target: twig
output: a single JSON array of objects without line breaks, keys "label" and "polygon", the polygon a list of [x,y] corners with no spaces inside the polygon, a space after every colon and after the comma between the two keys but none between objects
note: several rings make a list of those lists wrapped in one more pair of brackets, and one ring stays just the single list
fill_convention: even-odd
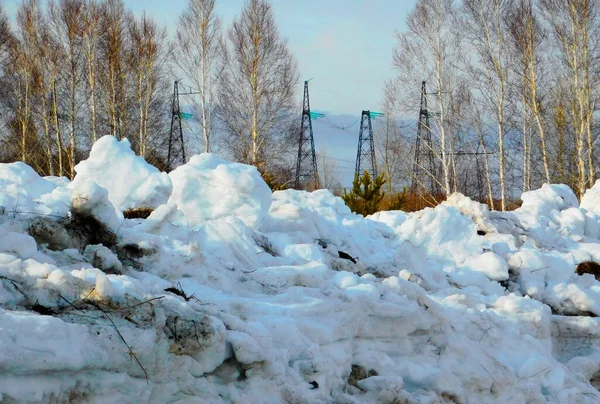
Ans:
[{"label": "twig", "polygon": [[6,211],[7,213],[22,214],[29,214],[39,216],[43,216],[60,218],[64,218],[65,217],[61,215],[49,214],[45,214],[36,212],[22,211],[13,210],[11,211]]},{"label": "twig", "polygon": [[95,287],[91,289],[89,293],[88,293],[84,299],[85,300],[87,300],[95,290]]},{"label": "twig", "polygon": [[[142,370],[144,372],[147,383],[149,383],[148,375],[145,369],[141,363],[132,349],[126,341],[116,325],[112,319],[104,309],[99,305],[92,302],[87,303],[96,308],[104,314],[104,315],[109,321],[126,347],[128,348],[130,357],[134,358],[135,360]],[[59,297],[69,304],[71,306],[77,310],[83,312],[83,311],[59,293]],[[88,317],[93,318],[95,317],[85,315]],[[138,304],[146,303],[147,302],[142,302]]]},{"label": "twig", "polygon": [[136,307],[140,306],[144,304],[149,303],[153,301],[162,299],[166,296],[161,296],[153,298],[152,298],[148,300],[144,301],[138,303],[133,305],[120,308],[117,310],[119,311]]},{"label": "twig", "polygon": [[183,289],[180,283],[178,281],[177,287],[171,287],[164,289],[165,292],[169,292],[184,298],[186,302],[195,297],[195,293],[191,294],[193,295],[188,296]]},{"label": "twig", "polygon": [[526,380],[533,377],[538,375],[542,373],[550,370],[549,366],[548,368],[542,370],[530,376],[523,379],[524,380]]},{"label": "twig", "polygon": [[532,273],[536,272],[540,270],[547,269],[550,267],[548,266],[544,266],[546,267],[542,267],[534,270],[531,270],[530,273]]},{"label": "twig", "polygon": [[481,343],[483,339],[487,333],[492,327],[487,328],[489,329],[485,329],[479,341]]},{"label": "twig", "polygon": [[497,385],[498,383],[490,372],[481,364],[479,364],[484,370],[484,372],[485,370],[487,374],[488,372],[488,374]]},{"label": "twig", "polygon": [[274,288],[281,288],[286,286],[287,284],[287,282],[282,285],[269,285],[259,281],[252,279],[252,280],[256,282],[268,290],[272,291],[274,293],[278,293],[277,289]]},{"label": "twig", "polygon": [[67,299],[63,296],[60,294],[58,294],[59,298],[63,299],[64,301],[75,309],[83,312],[83,310],[74,305],[74,304]]},{"label": "twig", "polygon": [[98,305],[93,304],[95,303],[90,303],[103,313],[104,315],[110,322],[120,338],[127,348],[128,348],[130,357],[134,359],[144,373],[148,385],[149,381],[148,375],[145,369],[137,357],[135,353],[126,341],[116,325],[112,319],[105,310],[104,310]]},{"label": "twig", "polygon": [[21,291],[19,286],[20,286],[17,281],[8,277],[1,275],[0,274],[0,279],[3,279],[8,281],[12,283],[16,290],[23,294],[23,295],[25,294]]},{"label": "twig", "polygon": [[82,310],[84,309],[79,308],[73,303],[60,294],[59,293],[59,297],[76,310],[82,313],[83,314],[72,313],[80,316],[89,318],[94,320],[98,320],[98,318],[93,316],[88,315]]}]

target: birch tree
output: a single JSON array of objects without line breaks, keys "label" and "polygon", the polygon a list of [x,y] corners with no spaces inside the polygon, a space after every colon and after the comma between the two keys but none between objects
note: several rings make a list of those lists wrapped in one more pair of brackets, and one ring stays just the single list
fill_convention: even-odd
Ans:
[{"label": "birch tree", "polygon": [[100,56],[104,63],[104,73],[101,78],[102,93],[107,110],[110,134],[118,138],[125,136],[126,114],[125,102],[126,80],[125,61],[127,20],[130,14],[126,10],[122,0],[105,0],[102,4],[102,18],[101,23],[102,33]]},{"label": "birch tree", "polygon": [[[384,114],[384,119],[382,124],[376,126],[376,148],[378,165],[381,171],[385,173],[386,181],[387,195],[393,195],[395,186],[399,184],[402,179],[410,178],[411,161],[411,157],[414,152],[414,147],[411,147],[410,142],[402,135],[399,124],[399,117],[397,113],[397,92],[392,83],[387,83],[382,107]],[[395,91],[390,91],[393,87]]]},{"label": "birch tree", "polygon": [[15,112],[19,143],[19,157],[22,162],[32,164],[31,154],[33,147],[32,141],[33,121],[32,113],[33,107],[34,87],[39,71],[38,29],[41,16],[39,12],[39,5],[36,0],[29,0],[22,3],[18,9],[16,17],[17,27],[17,37],[11,48],[11,59],[15,82]]},{"label": "birch tree", "polygon": [[290,125],[290,120],[295,118],[297,109],[295,91],[298,84],[298,77],[296,61],[288,49],[286,40],[281,38],[275,22],[272,7],[266,0],[248,0],[240,16],[235,19],[228,33],[229,45],[228,56],[219,80],[219,115],[230,138],[226,146],[238,161],[261,167],[282,150],[278,146],[282,135],[287,136]]},{"label": "birch tree", "polygon": [[131,41],[131,48],[129,52],[129,65],[135,76],[136,99],[138,108],[138,125],[137,148],[140,156],[146,157],[149,140],[148,127],[150,108],[157,95],[157,91],[160,87],[160,82],[164,76],[164,72],[166,49],[166,31],[158,26],[155,22],[144,13],[138,20],[131,19],[129,25],[129,33]]},{"label": "birch tree", "polygon": [[536,130],[540,141],[540,151],[542,158],[545,182],[552,183],[550,159],[547,136],[543,113],[542,96],[540,92],[540,82],[545,82],[544,77],[539,76],[544,74],[543,67],[544,60],[541,51],[542,44],[545,39],[546,34],[536,15],[532,0],[518,0],[516,7],[510,11],[507,21],[511,44],[515,54],[516,63],[515,70],[525,111],[523,134],[524,138],[524,163],[526,168],[524,174],[525,179],[530,180],[531,174],[530,160],[531,154],[531,139],[527,137],[527,133],[531,131],[531,126],[526,122],[532,119],[535,121]]},{"label": "birch tree", "polygon": [[597,98],[598,82],[598,71],[596,65],[596,61],[599,55],[597,39],[600,34],[599,13],[600,2],[596,0],[539,0],[539,5],[544,17],[551,27],[554,39],[558,44],[564,68],[564,76],[570,85],[571,101],[570,115],[575,132],[576,153],[578,178],[577,185],[578,195],[582,197],[587,187],[593,185],[596,175],[593,153],[595,142],[593,131],[593,115]]},{"label": "birch tree", "polygon": [[505,22],[512,5],[511,0],[463,0],[465,31],[477,56],[477,60],[470,70],[472,76],[478,83],[478,89],[482,96],[481,98],[492,112],[496,125],[498,152],[500,196],[500,207],[503,212],[506,208],[506,200],[507,194],[505,137],[507,129],[506,120],[507,100],[509,88],[509,63],[507,47],[507,30]]},{"label": "birch tree", "polygon": [[88,96],[88,104],[90,115],[91,140],[93,144],[97,139],[97,101],[96,97],[97,85],[97,73],[99,62],[98,54],[101,35],[101,23],[100,4],[95,0],[87,0],[82,15],[84,24],[83,29],[83,45],[85,61],[85,74]]},{"label": "birch tree", "polygon": [[223,50],[221,27],[221,21],[215,11],[216,0],[189,0],[188,7],[180,17],[176,33],[175,60],[177,65],[191,81],[194,87],[199,93],[200,98],[199,109],[204,148],[204,152],[210,152],[212,148],[211,137],[212,123],[212,112],[214,108],[215,92],[214,84],[217,78],[219,63]]},{"label": "birch tree", "polygon": [[398,43],[394,52],[394,66],[398,72],[399,76],[397,80],[409,83],[413,89],[418,89],[422,80],[426,79],[434,96],[435,103],[431,106],[432,112],[430,116],[431,130],[439,142],[439,150],[430,150],[441,162],[443,179],[441,181],[445,193],[448,197],[452,191],[451,181],[452,177],[451,157],[452,153],[451,147],[454,134],[449,130],[451,117],[449,115],[450,105],[457,75],[457,59],[461,41],[457,29],[456,10],[453,0],[418,0],[413,10],[407,17],[408,32],[398,34]]},{"label": "birch tree", "polygon": [[319,183],[320,187],[324,189],[329,189],[332,193],[341,186],[339,176],[340,178],[339,166],[334,158],[332,158],[326,149],[322,149],[317,152]]},{"label": "birch tree", "polygon": [[82,77],[81,73],[82,57],[83,17],[83,4],[82,0],[61,0],[58,4],[52,1],[49,4],[51,19],[59,45],[66,60],[66,67],[63,72],[67,86],[68,99],[69,139],[68,159],[69,163],[69,174],[70,178],[74,178],[77,152],[77,136],[79,105],[77,97],[81,82]]}]

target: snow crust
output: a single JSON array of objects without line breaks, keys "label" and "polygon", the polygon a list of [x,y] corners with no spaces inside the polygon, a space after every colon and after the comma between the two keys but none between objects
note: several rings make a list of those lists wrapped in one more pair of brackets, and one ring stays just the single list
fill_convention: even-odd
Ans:
[{"label": "snow crust", "polygon": [[[458,193],[439,206],[413,213],[383,212],[364,218],[350,212],[341,199],[326,191],[269,191],[256,169],[207,154],[197,156],[165,177],[128,151],[129,143],[104,136],[93,148],[89,159],[79,165],[76,180],[40,177],[21,163],[0,165],[0,204],[6,208],[0,219],[0,402],[187,403],[595,403],[600,401],[600,283],[591,274],[576,275],[576,264],[589,260],[600,261],[595,185],[578,206],[576,195],[564,185],[547,185],[523,195],[523,206],[513,212],[493,212]],[[53,251],[29,235],[30,223],[42,214],[69,230],[71,214],[88,214],[112,230],[116,242]],[[156,207],[148,219],[123,219],[121,210],[141,204]],[[114,177],[135,166],[138,179],[122,180]]]}]

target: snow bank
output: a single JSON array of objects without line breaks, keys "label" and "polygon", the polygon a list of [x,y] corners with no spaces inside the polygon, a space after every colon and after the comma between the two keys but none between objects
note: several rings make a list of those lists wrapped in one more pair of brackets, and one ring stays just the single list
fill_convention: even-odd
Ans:
[{"label": "snow bank", "polygon": [[114,232],[118,230],[123,220],[123,216],[120,210],[116,209],[109,199],[109,192],[104,188],[92,181],[87,181],[72,187],[71,201],[71,205],[74,211],[85,216],[92,216],[101,223],[105,224],[108,228]]},{"label": "snow bank", "polygon": [[193,156],[188,163],[179,167],[171,172],[169,176],[173,184],[173,192],[168,201],[177,205],[192,225],[199,225],[207,220],[216,219],[228,216],[234,216],[239,218],[250,227],[257,227],[268,211],[271,201],[271,191],[260,175],[256,168],[242,164],[228,162],[209,153]]},{"label": "snow bank", "polygon": [[[39,178],[26,165],[0,165],[0,179],[7,187],[24,188],[19,200],[38,212],[57,212],[62,203],[74,214],[91,216],[109,227],[115,237],[103,245],[99,239],[69,248],[36,240],[26,233],[36,226],[80,234],[81,230],[63,211],[61,218],[0,214],[0,334],[0,400],[11,402],[108,402],[395,403],[530,403],[597,403],[600,399],[600,319],[600,283],[592,274],[576,275],[574,266],[586,260],[600,261],[600,241],[591,235],[596,218],[590,192],[580,208],[571,190],[551,184],[523,195],[523,206],[513,212],[490,212],[485,206],[456,193],[441,205],[418,212],[383,212],[364,218],[349,211],[341,199],[324,190],[309,192],[289,190],[271,193],[254,168],[221,160],[210,154],[198,155],[169,175],[174,189],[166,204],[165,192],[138,194],[126,182],[103,178],[134,161],[126,143],[103,137],[102,143],[117,156],[109,168],[97,143],[90,160],[99,163],[95,178],[83,176],[66,187],[64,180]],[[121,210],[128,200],[135,204],[154,199],[158,205],[147,219],[122,219]],[[3,195],[8,207],[16,201]]]},{"label": "snow bank", "polygon": [[162,173],[154,167],[145,162],[143,158],[138,156],[132,151],[130,142],[126,139],[119,141],[114,136],[104,136],[93,145],[88,159],[82,161],[75,166],[76,175],[70,187],[75,188],[90,180],[108,190],[109,200],[120,210],[143,207],[155,208],[160,205],[167,202],[172,189],[171,181],[166,173]]},{"label": "snow bank", "polygon": [[0,164],[0,206],[4,207],[6,211],[17,213],[23,212],[28,213],[48,214],[53,213],[66,213],[68,206],[68,196],[63,192],[64,188],[60,187],[64,182],[52,178],[46,179],[39,176],[32,168],[25,164],[20,162],[6,164]]},{"label": "snow bank", "polygon": [[593,212],[595,215],[600,216],[600,180],[597,180],[593,187],[587,190],[582,198],[580,206],[588,211]]}]

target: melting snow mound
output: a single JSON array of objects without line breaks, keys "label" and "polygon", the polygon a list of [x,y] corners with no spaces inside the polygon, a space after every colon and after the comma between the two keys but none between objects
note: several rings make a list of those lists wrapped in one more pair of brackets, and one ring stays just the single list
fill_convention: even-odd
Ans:
[{"label": "melting snow mound", "polygon": [[[79,165],[77,178],[70,185],[57,178],[43,179],[24,164],[0,165],[0,202],[9,208],[0,217],[0,401],[10,403],[88,402],[93,403],[362,403],[599,403],[600,395],[600,274],[575,274],[575,266],[584,261],[600,261],[600,246],[591,190],[579,207],[573,193],[565,186],[549,185],[523,195],[523,207],[513,212],[494,212],[458,193],[439,206],[412,213],[382,212],[366,218],[354,214],[330,191],[270,191],[255,168],[222,160],[211,154],[198,155],[166,176],[132,153],[127,142],[105,137],[95,144],[89,159]],[[144,205],[156,208],[147,219],[123,219],[122,208]],[[110,238],[86,237],[79,225],[84,218],[89,229],[108,228]],[[20,207],[39,215],[14,213]],[[80,243],[68,243],[73,234],[80,236]]]},{"label": "melting snow mound", "polygon": [[70,186],[74,188],[88,181],[92,181],[108,190],[109,200],[118,208],[122,210],[144,207],[154,208],[167,202],[172,189],[172,185],[168,175],[161,172],[132,151],[130,142],[126,139],[120,141],[112,136],[104,136],[97,141],[91,149],[89,158],[76,165],[75,170],[77,174]]},{"label": "melting snow mound", "polygon": [[268,212],[271,202],[271,191],[256,168],[238,163],[232,163],[221,159],[210,153],[206,153],[198,155],[194,155],[188,163],[177,168],[169,174],[173,184],[173,191],[168,203],[175,203],[185,215],[192,226],[197,226],[208,220],[232,216],[238,217],[249,227],[256,228]]}]

